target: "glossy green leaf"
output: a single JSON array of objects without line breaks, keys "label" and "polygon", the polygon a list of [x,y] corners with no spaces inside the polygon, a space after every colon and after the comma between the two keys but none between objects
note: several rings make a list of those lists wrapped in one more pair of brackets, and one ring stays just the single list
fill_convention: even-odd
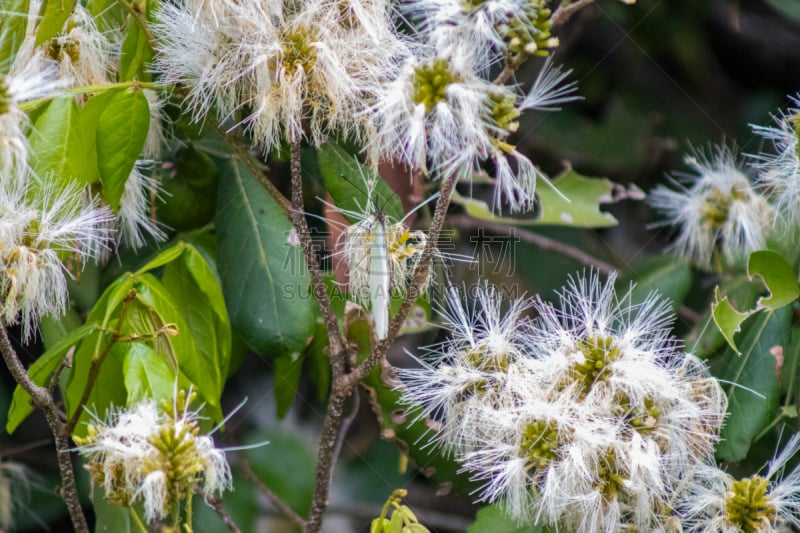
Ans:
[{"label": "glossy green leaf", "polygon": [[97,128],[102,114],[113,100],[118,98],[117,94],[121,92],[125,89],[119,89],[101,92],[89,98],[80,110],[79,119],[79,127],[84,136],[85,146],[84,161],[85,173],[81,178],[87,183],[93,184],[99,182],[101,178],[101,174],[98,165],[97,142]]},{"label": "glossy green leaf", "polygon": [[117,505],[111,505],[106,499],[102,484],[96,484],[92,490],[92,506],[95,516],[95,520],[94,533],[130,533],[133,531],[140,531],[132,529],[130,510],[126,507]]},{"label": "glossy green leaf", "polygon": [[290,408],[295,397],[300,379],[303,362],[303,358],[298,354],[289,354],[278,357],[274,359],[274,381],[277,417],[283,418]]},{"label": "glossy green leaf", "polygon": [[279,428],[272,428],[264,431],[259,431],[257,437],[251,437],[251,441],[269,441],[268,446],[246,450],[246,455],[252,466],[254,472],[265,485],[302,517],[306,517],[310,509],[316,474],[316,452],[305,439]]},{"label": "glossy green leaf", "polygon": [[150,118],[149,103],[141,90],[130,88],[114,94],[98,118],[96,133],[97,165],[102,177],[104,198],[116,213],[128,178],[136,161],[140,156],[146,140]]},{"label": "glossy green leaf", "polygon": [[[87,337],[96,333],[99,329],[97,323],[93,323],[76,328],[50,348],[29,367],[28,374],[35,383],[41,386],[46,386],[52,376],[72,347],[77,345]],[[30,395],[18,385],[15,389],[8,415],[6,429],[9,434],[13,433],[19,425],[34,409],[30,402]]]},{"label": "glossy green leaf", "polygon": [[452,200],[463,207],[469,215],[477,219],[512,225],[523,226],[545,225],[590,228],[601,228],[615,226],[618,222],[612,215],[599,209],[601,204],[613,203],[625,198],[639,199],[641,194],[638,190],[625,191],[622,187],[605,178],[595,178],[585,177],[571,170],[555,178],[552,182],[537,188],[538,201],[537,216],[530,218],[518,218],[495,215],[491,206],[481,200],[464,197],[457,193],[453,195]]},{"label": "glossy green leaf", "polygon": [[[404,212],[401,200],[378,174],[368,166],[362,164],[335,142],[330,141],[317,150],[317,160],[326,190],[332,197],[334,202],[340,209],[359,213],[363,213],[367,204],[368,190],[366,180],[374,184],[373,199],[375,207],[382,210],[390,220],[400,221],[403,217]],[[352,223],[358,220],[344,213],[342,214]]]},{"label": "glossy green leaf", "polygon": [[748,321],[743,340],[741,356],[737,357],[730,348],[726,353],[727,368],[720,379],[732,384],[727,386],[728,404],[728,416],[722,431],[722,439],[717,450],[718,458],[731,462],[739,461],[745,457],[753,440],[769,421],[777,406],[780,394],[778,371],[779,358],[782,363],[783,351],[788,350],[790,339],[791,311],[787,306],[775,311],[769,311],[758,314]]},{"label": "glossy green leaf", "polygon": [[0,13],[0,75],[7,74],[10,70],[19,48],[24,38],[26,30],[30,0],[4,0]]},{"label": "glossy green leaf", "polygon": [[720,299],[720,295],[719,288],[715,288],[715,301],[712,305],[712,317],[719,330],[727,341],[730,346],[735,350],[737,354],[741,354],[735,343],[735,334],[739,332],[741,325],[754,311],[742,312],[737,311],[731,304],[727,296]]},{"label": "glossy green leaf", "polygon": [[303,254],[293,234],[292,225],[279,205],[262,186],[241,161],[234,159],[225,164],[219,192],[216,224],[219,240],[218,268],[231,322],[256,352],[264,356],[274,357],[303,350],[312,334],[316,319],[317,305],[310,293],[310,279]]},{"label": "glossy green leaf", "polygon": [[63,339],[72,331],[82,326],[83,322],[77,312],[71,307],[61,317],[45,316],[39,321],[39,331],[41,335],[43,343],[46,349],[50,349]]},{"label": "glossy green leaf", "polygon": [[43,0],[41,15],[38,25],[36,34],[35,45],[38,46],[62,32],[65,24],[74,9],[75,3],[79,0]]},{"label": "glossy green leaf", "polygon": [[499,532],[510,533],[545,533],[550,530],[544,526],[532,525],[521,525],[506,514],[502,508],[496,504],[484,506],[477,514],[475,521],[467,528],[467,533],[495,533]]},{"label": "glossy green leaf", "polygon": [[164,359],[146,344],[138,342],[127,343],[115,345],[114,350],[122,352],[124,380],[128,404],[138,403],[148,398],[159,400],[173,398],[175,387],[175,375]]},{"label": "glossy green leaf", "polygon": [[170,293],[188,328],[188,334],[194,339],[197,351],[193,357],[200,359],[206,375],[215,382],[215,392],[221,394],[229,368],[232,345],[230,324],[220,283],[211,267],[201,253],[191,245],[181,242],[175,247],[182,250],[181,258],[166,265],[161,281]]},{"label": "glossy green leaf", "polygon": [[222,419],[220,399],[222,390],[222,380],[224,376],[221,372],[216,360],[209,360],[201,355],[195,340],[191,335],[192,331],[182,313],[182,309],[162,283],[151,274],[144,274],[137,277],[138,281],[137,289],[138,291],[137,300],[145,304],[158,314],[162,325],[173,324],[177,327],[178,336],[161,335],[159,338],[165,345],[169,345],[165,354],[174,353],[181,374],[185,375],[195,386],[198,393],[206,403],[211,416],[217,421]]},{"label": "glossy green leaf", "polygon": [[[88,315],[87,322],[99,324],[98,330],[87,337],[76,349],[64,392],[65,409],[69,417],[77,409],[87,383],[93,360],[109,348],[112,332],[116,325],[116,320],[123,306],[135,295],[134,288],[136,284],[132,276],[124,276],[112,283],[103,293]],[[122,384],[122,360],[110,353],[100,367],[98,378],[85,406],[100,417],[110,405],[125,405],[126,397],[125,390]],[[75,435],[84,436],[86,432],[86,424],[80,422],[75,429]],[[79,420],[84,423],[91,418],[85,410]]]},{"label": "glossy green leaf", "polygon": [[756,277],[761,279],[769,292],[769,296],[759,298],[754,308],[744,311],[740,311],[733,307],[727,297],[722,298],[718,287],[715,293],[715,300],[712,306],[712,315],[716,324],[731,347],[738,352],[733,336],[739,331],[742,323],[750,316],[764,309],[775,310],[795,301],[800,294],[800,289],[793,269],[780,254],[769,250],[762,250],[751,253],[748,259],[748,277],[752,283]]},{"label": "glossy green leaf", "polygon": [[84,135],[79,126],[79,110],[72,96],[63,96],[52,100],[36,119],[30,134],[31,164],[37,175],[42,176],[52,174],[63,183],[71,182],[73,178],[83,180],[86,171]]},{"label": "glossy green leaf", "polygon": [[761,277],[771,296],[760,298],[757,303],[757,307],[775,310],[796,300],[800,294],[800,288],[793,267],[779,254],[770,250],[762,250],[751,253],[748,259],[748,274],[750,278]]},{"label": "glossy green leaf", "polygon": [[103,32],[107,32],[111,30],[117,30],[124,24],[126,13],[118,0],[87,0],[85,4],[86,8],[91,14],[99,30]]},{"label": "glossy green leaf", "polygon": [[154,58],[154,54],[147,35],[142,29],[138,23],[131,21],[126,29],[122,46],[119,71],[120,81],[128,81],[136,79],[140,81],[147,82],[151,81],[151,76],[148,71],[149,65]]}]

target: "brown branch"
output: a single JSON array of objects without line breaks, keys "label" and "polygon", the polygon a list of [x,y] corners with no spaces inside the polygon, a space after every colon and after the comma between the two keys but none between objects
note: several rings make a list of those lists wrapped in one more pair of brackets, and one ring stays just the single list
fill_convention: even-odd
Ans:
[{"label": "brown branch", "polygon": [[551,17],[552,26],[556,27],[565,23],[579,10],[593,2],[593,0],[578,0],[571,3],[561,4],[556,10]]},{"label": "brown branch", "polygon": [[290,157],[291,183],[292,192],[291,197],[291,211],[290,216],[305,256],[312,283],[312,288],[323,315],[329,339],[329,355],[331,362],[334,381],[345,373],[345,344],[339,329],[338,320],[332,306],[310,235],[310,231],[305,217],[302,181],[301,146],[301,140],[297,138],[290,141],[291,148]]},{"label": "brown branch", "polygon": [[145,34],[154,51],[156,48],[157,41],[149,26],[146,15],[134,2],[125,0],[118,0],[118,2],[123,8],[137,23]]},{"label": "brown branch", "polygon": [[254,484],[259,491],[266,496],[268,500],[286,516],[301,528],[306,528],[306,521],[301,517],[287,504],[264,484],[257,476],[253,470],[250,462],[240,455],[238,462],[242,470],[244,475],[250,482]]},{"label": "brown branch", "polygon": [[241,533],[240,529],[230,516],[225,510],[222,498],[213,498],[205,497],[205,501],[209,504],[226,526],[232,533]]},{"label": "brown branch", "polygon": [[[577,248],[533,232],[516,227],[496,222],[477,219],[464,215],[449,218],[453,225],[466,229],[481,227],[497,233],[504,233],[513,228],[515,236],[526,242],[533,244],[544,250],[553,251],[587,266],[595,268],[601,273],[608,275],[621,269],[605,262]],[[700,321],[700,314],[685,305],[681,305],[678,310],[678,314],[688,323],[695,324]]]},{"label": "brown branch", "polygon": [[60,421],[55,403],[47,388],[38,385],[31,379],[12,346],[4,326],[0,325],[0,352],[13,378],[30,396],[34,406],[43,412],[47,423],[54,437],[57,451],[57,459],[62,483],[61,494],[66,503],[73,526],[77,533],[89,533],[89,528],[79,500],[71,458],[69,439],[64,424]]}]

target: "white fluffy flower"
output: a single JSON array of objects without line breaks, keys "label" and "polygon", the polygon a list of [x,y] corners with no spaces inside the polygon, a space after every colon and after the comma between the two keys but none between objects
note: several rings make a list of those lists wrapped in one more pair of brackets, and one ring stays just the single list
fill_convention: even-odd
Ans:
[{"label": "white fluffy flower", "polygon": [[446,292],[446,307],[440,310],[443,320],[442,327],[450,333],[450,337],[441,343],[423,349],[424,356],[418,361],[422,367],[398,370],[404,382],[403,401],[408,404],[423,407],[420,416],[430,416],[442,420],[442,430],[433,437],[445,450],[457,453],[470,443],[478,441],[485,430],[480,423],[483,418],[496,416],[502,407],[514,404],[514,399],[508,396],[506,384],[512,374],[516,373],[521,360],[526,357],[531,348],[526,329],[531,326],[526,314],[534,302],[529,299],[516,299],[504,306],[499,289],[483,284],[464,294],[452,287]]},{"label": "white fluffy flower", "polygon": [[517,119],[523,111],[531,109],[554,109],[558,104],[573,100],[574,84],[563,84],[567,74],[546,62],[529,94],[522,97],[513,89],[496,85],[482,78],[469,59],[459,54],[442,55],[430,48],[419,48],[416,54],[408,54],[398,77],[386,84],[375,105],[372,122],[375,133],[373,152],[390,154],[413,168],[427,169],[429,164],[438,175],[456,175],[468,180],[482,162],[492,161],[497,184],[495,204],[498,209],[506,204],[511,212],[526,211],[534,207],[536,182],[541,173],[527,157],[520,153],[507,140],[519,127]]},{"label": "white fluffy flower", "polygon": [[246,107],[249,113],[243,119],[257,143],[267,149],[275,147],[283,139],[308,138],[319,145],[330,131],[359,135],[361,131],[359,121],[368,100],[382,78],[393,70],[393,58],[403,45],[393,32],[387,3],[378,1],[351,2],[348,6],[335,6],[326,1],[295,3],[223,0],[212,10],[205,10],[194,1],[181,6],[165,5],[160,11],[155,29],[161,44],[161,52],[155,66],[167,82],[186,84],[190,87],[189,100],[198,119],[206,116],[214,104],[222,119],[235,118],[236,113]]},{"label": "white fluffy flower", "polygon": [[66,269],[61,260],[72,254],[83,259],[100,257],[107,251],[110,238],[110,226],[113,216],[107,207],[100,207],[95,199],[89,200],[79,185],[60,186],[48,181],[28,185],[9,184],[0,191],[0,295],[2,299],[2,318],[5,325],[21,322],[25,339],[29,338],[39,319],[44,315],[57,315],[63,312],[67,303]]},{"label": "white fluffy flower", "polygon": [[29,60],[15,62],[13,71],[8,75],[0,75],[0,182],[6,183],[10,180],[24,181],[28,174],[28,144],[26,135],[29,124],[28,116],[18,107],[22,102],[54,96],[62,89],[68,85],[68,81],[59,79],[57,65],[53,62],[37,55]]},{"label": "white fluffy flower", "polygon": [[188,409],[196,394],[180,391],[172,404],[164,403],[160,406],[152,399],[143,401],[127,409],[111,409],[107,421],[95,417],[95,424],[90,424],[86,438],[74,437],[80,452],[87,458],[89,470],[94,480],[99,480],[103,485],[106,498],[112,504],[129,506],[141,501],[144,506],[146,519],[151,522],[165,517],[183,500],[192,495],[198,483],[204,496],[210,497],[232,487],[231,473],[223,451],[215,447],[211,436],[199,434],[198,422],[201,418],[198,412]]},{"label": "white fluffy flower", "polygon": [[481,500],[502,503],[511,516],[521,521],[533,519],[581,533],[615,531],[631,526],[640,531],[661,531],[664,523],[677,519],[669,514],[669,503],[677,486],[694,468],[711,457],[726,408],[725,395],[700,360],[681,351],[669,328],[672,319],[669,304],[653,295],[636,306],[615,294],[613,276],[604,284],[595,274],[574,279],[559,296],[558,306],[537,301],[538,320],[532,323],[521,315],[532,303],[517,299],[504,317],[497,295],[485,286],[478,291],[478,304],[467,309],[452,292],[445,322],[453,338],[429,348],[431,362],[422,362],[422,368],[402,370],[404,402],[421,406],[421,415],[440,419],[442,429],[432,440],[446,446],[481,485],[476,492]]},{"label": "white fluffy flower", "polygon": [[674,182],[676,189],[659,186],[650,193],[649,201],[654,208],[665,215],[665,221],[657,225],[677,225],[679,233],[671,247],[679,254],[706,268],[710,267],[713,254],[718,250],[726,257],[736,259],[764,247],[767,232],[774,215],[774,210],[765,197],[753,188],[748,178],[738,166],[731,150],[725,147],[717,147],[709,157],[700,152],[685,158],[695,173],[683,176]]},{"label": "white fluffy flower", "polygon": [[133,248],[141,248],[151,239],[158,241],[166,240],[167,235],[158,224],[151,212],[151,206],[156,198],[160,197],[161,191],[156,180],[147,175],[142,168],[145,163],[137,162],[130,175],[126,181],[117,216],[117,241]]},{"label": "white fluffy flower", "polygon": [[748,156],[752,165],[758,172],[758,182],[772,193],[776,204],[775,213],[792,224],[800,221],[800,155],[798,155],[798,127],[800,116],[800,98],[791,96],[792,105],[785,111],[774,117],[775,126],[752,126],[754,132],[770,143],[774,149],[774,153],[763,153]]},{"label": "white fluffy flower", "polygon": [[737,480],[729,474],[712,464],[703,465],[697,469],[678,500],[677,510],[681,513],[688,532],[697,533],[739,533],[745,531],[764,533],[783,531],[794,531],[800,528],[800,468],[796,468],[784,476],[787,463],[800,451],[800,434],[795,434],[784,448],[769,464],[765,475],[757,474]]}]

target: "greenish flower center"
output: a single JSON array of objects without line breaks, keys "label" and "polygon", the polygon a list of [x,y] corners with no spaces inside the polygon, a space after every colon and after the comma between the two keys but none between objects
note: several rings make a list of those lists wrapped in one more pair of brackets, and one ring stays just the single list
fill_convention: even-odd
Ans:
[{"label": "greenish flower center", "polygon": [[302,28],[294,31],[288,32],[283,36],[282,43],[282,49],[283,55],[281,65],[284,73],[292,77],[298,69],[302,69],[304,73],[309,73],[313,68],[317,59],[316,48],[312,46],[313,40],[309,32]]},{"label": "greenish flower center", "polygon": [[616,398],[617,410],[618,414],[624,418],[631,428],[635,430],[642,435],[649,435],[656,429],[659,418],[662,413],[661,409],[655,405],[655,399],[651,396],[646,396],[640,404],[634,404],[628,396],[621,392]]},{"label": "greenish flower center", "polygon": [[764,526],[770,523],[776,516],[776,510],[769,498],[769,481],[760,476],[753,476],[741,480],[735,481],[726,501],[725,506],[725,518],[727,523],[737,527],[744,533],[757,533],[764,530]]},{"label": "greenish flower center", "polygon": [[61,43],[57,38],[53,38],[44,43],[43,50],[48,57],[61,63],[67,56],[73,64],[78,62],[80,59],[80,45],[78,41],[71,39]]},{"label": "greenish flower center", "polygon": [[498,353],[490,348],[486,343],[480,343],[463,353],[464,358],[470,365],[479,370],[490,372],[507,372],[509,361],[508,354],[504,352]]},{"label": "greenish flower center", "polygon": [[557,451],[561,441],[557,425],[554,421],[536,420],[527,424],[523,430],[522,435],[519,452],[520,456],[526,459],[528,468],[544,468],[551,462],[557,459],[558,455]]},{"label": "greenish flower center", "polygon": [[0,74],[0,115],[7,113],[11,110],[12,99],[10,92],[10,88],[6,78],[4,75]]},{"label": "greenish flower center", "polygon": [[732,187],[728,193],[723,192],[717,188],[713,188],[706,194],[705,203],[701,212],[701,220],[703,224],[713,230],[718,229],[728,221],[731,204],[735,201],[745,201],[749,199],[749,193],[746,186],[738,184]]},{"label": "greenish flower center", "polygon": [[509,20],[506,35],[506,41],[508,45],[508,52],[513,55],[522,58],[533,55],[542,56],[547,56],[551,50],[558,45],[558,39],[551,35],[552,22],[550,18],[552,13],[547,7],[545,0],[531,0],[526,9],[524,17],[516,17]]},{"label": "greenish flower center", "polygon": [[613,450],[609,450],[599,463],[596,472],[598,481],[596,487],[607,500],[612,500],[616,498],[623,489],[623,478],[616,463],[616,455]]},{"label": "greenish flower center", "polygon": [[621,350],[615,345],[614,340],[611,336],[597,335],[586,339],[578,344],[578,348],[583,356],[583,361],[576,363],[572,369],[573,378],[580,382],[583,394],[588,394],[595,382],[605,380],[608,375],[610,364],[619,357]]},{"label": "greenish flower center", "polygon": [[490,118],[492,123],[499,129],[508,133],[516,132],[519,126],[517,120],[520,115],[519,110],[515,107],[516,100],[515,96],[510,94],[496,93],[490,93],[487,99],[487,106],[490,111]]},{"label": "greenish flower center", "polygon": [[447,61],[443,59],[435,59],[430,63],[422,65],[416,68],[413,82],[414,90],[413,99],[415,103],[425,105],[426,112],[430,113],[438,103],[446,102],[446,91],[448,86],[457,80],[451,72]]}]

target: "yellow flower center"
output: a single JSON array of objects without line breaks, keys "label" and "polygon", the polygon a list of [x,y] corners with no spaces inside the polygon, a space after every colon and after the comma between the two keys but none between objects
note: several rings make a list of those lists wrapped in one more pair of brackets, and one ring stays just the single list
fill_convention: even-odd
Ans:
[{"label": "yellow flower center", "polygon": [[744,533],[757,533],[765,530],[765,526],[776,518],[776,510],[769,498],[769,481],[760,476],[754,476],[733,482],[733,489],[729,492],[725,505],[725,518],[727,523],[739,528]]}]

